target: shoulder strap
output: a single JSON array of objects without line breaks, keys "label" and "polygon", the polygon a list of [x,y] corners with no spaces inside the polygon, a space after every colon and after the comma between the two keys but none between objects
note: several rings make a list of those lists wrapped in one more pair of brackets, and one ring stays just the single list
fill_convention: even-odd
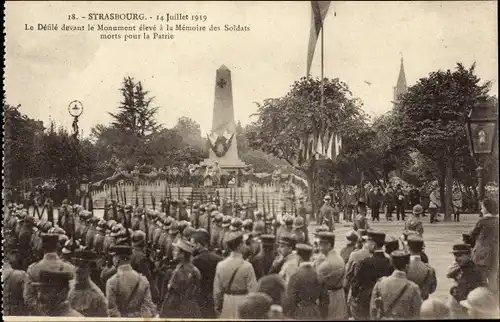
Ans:
[{"label": "shoulder strap", "polygon": [[406,284],[401,290],[390,305],[388,306],[386,311],[384,313],[391,314],[394,307],[396,303],[398,303],[401,297],[409,286],[410,284],[408,281]]},{"label": "shoulder strap", "polygon": [[128,298],[124,303],[125,303],[125,307],[124,305],[125,310],[128,310],[130,303],[130,302],[136,293],[140,284],[141,278],[140,274],[138,277],[138,279],[133,289]]},{"label": "shoulder strap", "polygon": [[227,292],[229,292],[233,283],[235,277],[241,266],[241,265],[237,267],[233,273],[225,290]]}]

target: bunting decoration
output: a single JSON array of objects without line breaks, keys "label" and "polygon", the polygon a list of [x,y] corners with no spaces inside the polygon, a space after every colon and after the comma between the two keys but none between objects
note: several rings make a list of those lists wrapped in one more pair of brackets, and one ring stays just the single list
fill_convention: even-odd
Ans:
[{"label": "bunting decoration", "polygon": [[311,1],[311,17],[312,15],[311,23],[311,27],[309,41],[307,56],[307,67],[306,76],[309,75],[315,50],[318,37],[323,26],[323,23],[328,11],[331,1]]},{"label": "bunting decoration", "polygon": [[305,135],[302,138],[299,145],[300,149],[297,158],[298,163],[301,164],[312,158],[321,159],[329,159],[335,161],[337,157],[341,154],[342,148],[342,140],[340,134],[327,129],[322,132],[316,132]]}]

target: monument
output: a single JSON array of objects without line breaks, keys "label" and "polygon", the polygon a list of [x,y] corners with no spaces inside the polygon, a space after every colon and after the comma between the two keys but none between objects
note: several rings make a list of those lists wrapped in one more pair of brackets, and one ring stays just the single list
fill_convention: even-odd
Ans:
[{"label": "monument", "polygon": [[222,65],[216,72],[215,89],[215,94],[212,125],[212,131],[207,135],[210,147],[209,158],[204,160],[200,165],[207,167],[218,167],[223,171],[235,174],[238,170],[248,166],[238,158],[238,154],[236,136],[236,125],[234,117],[234,112],[232,90],[231,72],[226,66]]}]

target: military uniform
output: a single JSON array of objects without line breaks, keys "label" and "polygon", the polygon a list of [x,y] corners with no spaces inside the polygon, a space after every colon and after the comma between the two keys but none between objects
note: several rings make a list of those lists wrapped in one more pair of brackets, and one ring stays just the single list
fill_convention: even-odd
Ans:
[{"label": "military uniform", "polygon": [[[73,277],[73,273],[64,271],[46,270],[40,270],[39,279],[40,293],[45,294],[45,293],[62,292],[68,292],[70,279]],[[50,302],[50,307],[45,307],[44,315],[52,317],[83,317],[80,313],[73,309],[68,301],[66,300],[59,303]],[[47,296],[52,299],[55,294]],[[67,293],[63,295],[67,296]]]},{"label": "military uniform", "polygon": [[[43,259],[29,266],[27,272],[27,280],[25,284],[23,295],[27,309],[34,315],[40,315],[41,313],[38,303],[37,294],[34,283],[40,283],[40,274],[42,270],[49,271],[58,271],[67,272],[74,276],[75,270],[74,266],[61,260],[56,253],[45,253]],[[59,237],[57,234],[44,234],[42,238],[47,239],[52,243],[57,244]]]},{"label": "military uniform", "polygon": [[[286,316],[293,319],[315,319],[326,318],[327,314],[328,300],[328,294],[315,269],[310,262],[301,262],[295,274],[291,276],[286,289],[287,294],[283,308]],[[302,251],[312,253],[312,247],[304,244],[296,246]]]},{"label": "military uniform", "polygon": [[130,264],[132,269],[146,277],[150,285],[150,289],[153,302],[157,303],[159,299],[159,292],[156,286],[151,270],[151,266],[150,261],[147,257],[143,249],[139,245],[135,244],[132,250],[132,254],[130,257]]},{"label": "military uniform", "polygon": [[[382,318],[389,319],[414,319],[418,321],[422,302],[419,287],[413,282],[408,280],[404,271],[395,270],[390,276],[383,277],[374,285],[370,301],[370,315],[371,319],[378,319]],[[394,258],[407,258],[409,261],[409,253],[402,251],[395,251],[390,255]]]},{"label": "military uniform", "polygon": [[320,221],[321,224],[325,224],[329,227],[329,231],[333,231],[334,229],[334,209],[330,204],[331,199],[330,195],[325,197],[325,202],[321,208],[320,209],[319,215]]},{"label": "military uniform", "polygon": [[[348,315],[347,307],[343,285],[345,273],[345,264],[341,256],[332,248],[326,255],[325,259],[322,263],[318,265],[317,269],[320,280],[323,282],[328,296],[326,316],[327,320],[339,320],[346,319]],[[326,242],[334,244],[335,240],[335,235],[331,232],[320,232],[318,236],[321,242]]]},{"label": "military uniform", "polygon": [[[106,283],[106,292],[108,303],[108,315],[111,317],[153,317],[156,311],[151,296],[150,286],[147,278],[135,271],[130,264],[125,264],[117,267],[117,273],[110,278]],[[124,246],[113,246],[112,251],[119,255],[121,254],[131,256],[131,251],[130,247]]]},{"label": "military uniform", "polygon": [[276,253],[274,249],[275,239],[274,235],[263,235],[260,237],[261,241],[261,248],[258,254],[251,259],[251,263],[254,269],[255,274],[258,281],[262,277],[268,274],[276,257]]},{"label": "military uniform", "polygon": [[358,239],[358,238],[357,234],[353,231],[351,231],[346,234],[346,238],[349,242],[345,247],[341,249],[340,254],[346,264],[348,264],[347,263],[352,252],[356,251],[356,243]]},{"label": "military uniform", "polygon": [[[354,318],[367,319],[370,314],[370,300],[373,288],[379,278],[390,275],[393,271],[392,263],[385,255],[384,251],[379,249],[375,251],[371,257],[366,258],[359,263],[359,267],[352,281],[351,292],[351,297],[349,302],[351,311]],[[383,244],[385,241],[385,233],[373,232],[368,232],[368,237],[374,240],[375,242]]]},{"label": "military uniform", "polygon": [[405,223],[404,229],[406,230],[415,231],[421,236],[422,236],[424,231],[422,223],[419,218],[413,216],[409,218]]},{"label": "military uniform", "polygon": [[[437,284],[436,274],[434,269],[427,264],[423,262],[420,255],[416,254],[410,256],[410,260],[409,267],[406,273],[408,280],[412,281],[417,284],[420,288],[421,294],[422,299],[425,300],[436,290]],[[418,236],[408,236],[408,245],[417,250],[423,246],[423,239]]]},{"label": "military uniform", "polygon": [[[72,308],[79,312],[81,314],[86,317],[107,317],[107,301],[105,296],[96,284],[89,279],[83,280],[78,280],[78,278],[70,282],[70,287],[68,295],[68,300]],[[82,265],[79,269],[90,269],[90,265],[97,257],[94,252],[86,250],[79,250],[75,252],[74,258],[77,262],[77,266]]]},{"label": "military uniform", "polygon": [[200,291],[198,297],[198,301],[200,305],[201,313],[201,317],[207,319],[215,318],[213,294],[214,282],[217,264],[224,259],[216,254],[205,249],[204,249],[193,258],[193,263],[198,269],[200,271],[201,277]]},{"label": "military uniform", "polygon": [[[201,275],[199,270],[191,263],[187,261],[179,263],[173,272],[168,284],[168,289],[160,311],[160,317],[179,318],[201,318],[201,311],[197,300],[199,295],[201,280]],[[174,245],[185,252],[192,254],[194,250],[194,246],[189,242],[181,239]]]},{"label": "military uniform", "polygon": [[[252,265],[243,259],[242,254],[233,252],[229,256],[217,264],[214,282],[214,304],[216,313],[220,313],[219,318],[228,319],[238,319],[237,307],[242,302],[246,294],[256,286],[256,280],[254,271]],[[242,236],[234,233],[228,241],[232,243],[242,242]]]},{"label": "military uniform", "polygon": [[5,262],[2,270],[3,292],[3,311],[4,316],[22,316],[26,314],[23,296],[23,292],[25,281],[27,277],[26,272],[12,268],[9,262]]},{"label": "military uniform", "polygon": [[357,214],[359,215],[356,215],[353,225],[353,229],[356,231],[359,229],[364,229],[368,230],[370,227],[367,220],[366,215],[362,214]]}]

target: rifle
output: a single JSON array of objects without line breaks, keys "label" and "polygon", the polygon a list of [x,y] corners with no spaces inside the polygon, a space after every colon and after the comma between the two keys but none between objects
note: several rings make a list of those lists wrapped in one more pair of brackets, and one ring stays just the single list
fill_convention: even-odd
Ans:
[{"label": "rifle", "polygon": [[137,187],[135,193],[136,191],[136,196],[135,205],[137,209],[139,207],[139,203],[138,192]]},{"label": "rifle", "polygon": [[146,210],[146,204],[145,195],[143,191],[142,196],[143,209]]},{"label": "rifle", "polygon": [[94,208],[92,195],[93,194],[89,193],[89,210],[92,214],[93,216],[94,214]]},{"label": "rifle", "polygon": [[273,200],[272,206],[273,218],[275,223],[274,224],[274,228],[273,226],[274,231],[274,235],[278,234],[277,233],[277,224],[276,220],[275,205],[275,201]]},{"label": "rifle", "polygon": [[[193,210],[193,189],[191,189],[190,198],[190,209],[189,216],[191,217]],[[196,228],[198,228],[197,226]]]},{"label": "rifle", "polygon": [[242,205],[244,200],[243,195],[243,189],[240,189],[240,198]]},{"label": "rifle", "polygon": [[123,194],[123,199],[125,206],[127,203],[126,196],[125,185],[122,190]]},{"label": "rifle", "polygon": [[104,203],[104,210],[103,219],[107,221],[108,221],[108,203],[107,198],[105,198]]},{"label": "rifle", "polygon": [[112,206],[113,216],[113,220],[118,221],[118,219],[117,206],[116,208],[117,205],[115,200],[112,200]]},{"label": "rifle", "polygon": [[120,202],[120,196],[119,192],[118,187],[116,184],[115,187],[117,198],[117,202]]},{"label": "rifle", "polygon": [[155,204],[156,204],[154,196],[152,191],[151,193],[151,197],[152,207],[154,211],[155,209]]}]

